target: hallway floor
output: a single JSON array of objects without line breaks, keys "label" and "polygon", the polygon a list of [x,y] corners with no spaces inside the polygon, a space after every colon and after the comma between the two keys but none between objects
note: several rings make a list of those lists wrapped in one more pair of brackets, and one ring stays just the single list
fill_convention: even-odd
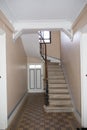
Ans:
[{"label": "hallway floor", "polygon": [[76,130],[76,128],[80,127],[79,123],[78,123],[73,114],[74,113],[48,113],[44,112],[43,106],[44,104],[44,95],[42,94],[30,94],[29,93],[28,98],[25,104],[19,114],[16,118],[12,125],[10,126],[12,127],[8,129],[11,130]]}]

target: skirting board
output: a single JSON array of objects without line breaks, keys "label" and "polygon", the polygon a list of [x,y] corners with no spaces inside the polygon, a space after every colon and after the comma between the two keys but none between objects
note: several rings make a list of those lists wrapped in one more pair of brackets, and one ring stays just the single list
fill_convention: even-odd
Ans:
[{"label": "skirting board", "polygon": [[81,118],[80,114],[75,110],[77,109],[74,109],[74,115],[79,123],[81,124]]},{"label": "skirting board", "polygon": [[8,128],[10,126],[13,120],[22,106],[24,103],[27,97],[27,92],[26,92],[23,97],[19,103],[10,116],[8,120]]},{"label": "skirting board", "polygon": [[65,78],[66,81],[68,85],[68,88],[72,102],[74,108],[73,112],[76,118],[81,125],[81,118],[80,114],[76,111],[75,104],[73,98],[72,93],[69,86],[70,86],[69,83],[68,79],[67,74],[64,67],[63,63],[62,61],[62,66]]}]

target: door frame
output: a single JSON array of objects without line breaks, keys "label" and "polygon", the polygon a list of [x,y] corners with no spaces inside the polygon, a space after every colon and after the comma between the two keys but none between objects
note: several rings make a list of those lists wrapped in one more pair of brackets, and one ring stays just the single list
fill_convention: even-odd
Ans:
[{"label": "door frame", "polygon": [[87,44],[86,46],[87,42],[87,31],[86,33],[82,33],[81,35],[80,48],[80,53],[81,67],[81,121],[82,127],[86,127],[87,129],[87,83],[86,85],[87,81],[87,76],[86,78],[87,72],[87,59],[86,61],[87,55],[87,50],[86,52]]},{"label": "door frame", "polygon": [[[0,106],[1,104],[0,109],[0,129],[6,129],[8,125],[8,119],[7,115],[8,117],[7,112],[7,81],[6,66],[6,32],[2,29],[0,27],[0,35],[3,35],[5,39],[4,40],[3,44],[0,45],[0,47],[4,48],[3,49],[3,53],[1,61],[2,59],[2,71],[0,75],[1,77],[2,82],[2,86],[0,86],[1,87],[0,90],[1,88],[0,93],[0,100],[1,98]],[[1,51],[1,53],[0,56],[2,53]]]},{"label": "door frame", "polygon": [[[28,93],[43,93],[44,92],[43,81],[44,76],[43,73],[43,63],[30,63],[28,64],[27,65],[27,76],[28,78],[27,79],[28,83],[27,81],[28,85]],[[35,91],[31,90],[29,84],[29,65],[41,65],[41,77],[42,89],[38,89]]]}]

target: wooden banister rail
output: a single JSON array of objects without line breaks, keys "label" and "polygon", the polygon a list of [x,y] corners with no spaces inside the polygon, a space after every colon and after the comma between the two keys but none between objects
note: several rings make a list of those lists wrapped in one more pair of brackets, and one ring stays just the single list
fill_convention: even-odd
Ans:
[{"label": "wooden banister rail", "polygon": [[40,43],[40,53],[45,62],[45,105],[48,106],[49,105],[49,101],[47,100],[49,100],[48,93],[48,71],[47,58],[47,46],[44,40],[44,39],[40,33],[39,34],[40,38],[41,36],[41,41],[42,41],[44,42]]},{"label": "wooden banister rail", "polygon": [[40,52],[41,56],[45,62],[45,44],[44,43],[40,43]]}]

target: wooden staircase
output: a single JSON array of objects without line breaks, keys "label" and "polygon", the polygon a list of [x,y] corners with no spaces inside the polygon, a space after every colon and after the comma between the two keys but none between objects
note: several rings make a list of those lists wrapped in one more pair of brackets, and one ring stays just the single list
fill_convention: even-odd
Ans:
[{"label": "wooden staircase", "polygon": [[49,104],[48,106],[44,106],[46,112],[72,112],[73,110],[73,108],[70,96],[68,89],[67,85],[68,87],[68,85],[65,80],[65,79],[62,67],[57,63],[52,63],[48,62],[48,90]]}]

